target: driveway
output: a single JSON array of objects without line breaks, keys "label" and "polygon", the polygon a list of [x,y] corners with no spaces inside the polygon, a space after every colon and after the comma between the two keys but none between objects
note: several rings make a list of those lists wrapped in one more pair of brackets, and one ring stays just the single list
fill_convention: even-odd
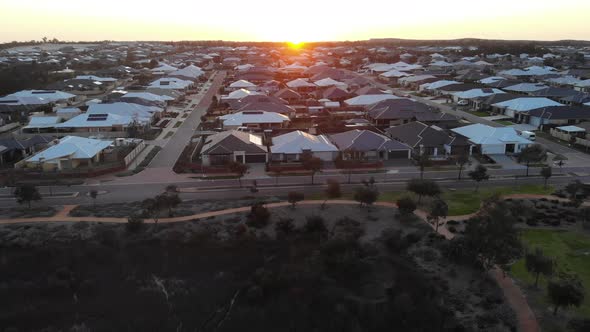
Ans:
[{"label": "driveway", "polygon": [[503,167],[501,168],[504,169],[524,169],[527,167],[518,163],[510,157],[506,155],[502,154],[498,154],[496,155],[488,155],[495,163]]},{"label": "driveway", "polygon": [[552,141],[541,137],[537,137],[536,142],[546,147],[551,153],[556,154],[560,154],[566,157],[568,160],[565,161],[564,167],[585,167],[590,166],[590,155],[585,153],[561,144]]}]

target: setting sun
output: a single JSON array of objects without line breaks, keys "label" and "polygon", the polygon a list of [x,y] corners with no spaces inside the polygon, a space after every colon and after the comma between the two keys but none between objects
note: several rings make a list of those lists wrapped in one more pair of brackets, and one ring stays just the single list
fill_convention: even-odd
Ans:
[{"label": "setting sun", "polygon": [[300,41],[290,41],[289,43],[288,41],[288,46],[293,49],[299,49],[303,47],[304,43]]}]

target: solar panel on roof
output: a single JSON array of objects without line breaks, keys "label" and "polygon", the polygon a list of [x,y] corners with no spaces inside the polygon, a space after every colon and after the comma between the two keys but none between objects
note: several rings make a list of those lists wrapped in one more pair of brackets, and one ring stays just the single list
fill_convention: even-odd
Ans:
[{"label": "solar panel on roof", "polygon": [[87,120],[88,121],[103,121],[107,120],[108,114],[89,114]]}]

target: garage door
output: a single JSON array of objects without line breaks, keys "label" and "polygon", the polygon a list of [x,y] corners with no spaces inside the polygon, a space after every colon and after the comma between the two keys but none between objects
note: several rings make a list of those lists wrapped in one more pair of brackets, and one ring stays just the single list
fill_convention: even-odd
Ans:
[{"label": "garage door", "polygon": [[266,155],[264,154],[260,155],[246,155],[245,160],[246,163],[265,163],[266,161]]},{"label": "garage door", "polygon": [[406,150],[402,150],[400,151],[389,151],[388,154],[389,159],[408,159],[408,151]]}]

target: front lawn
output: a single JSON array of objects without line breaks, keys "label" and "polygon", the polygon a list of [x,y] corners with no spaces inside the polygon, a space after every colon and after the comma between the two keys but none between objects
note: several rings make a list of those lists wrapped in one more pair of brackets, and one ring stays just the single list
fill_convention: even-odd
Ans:
[{"label": "front lawn", "polygon": [[475,112],[471,112],[471,114],[481,117],[486,117],[490,116],[490,114],[486,112],[478,111],[473,111]]},{"label": "front lawn", "polygon": [[[522,231],[522,238],[526,246],[530,249],[538,247],[544,251],[544,254],[555,259],[559,270],[576,273],[581,279],[584,285],[585,291],[585,300],[581,307],[573,311],[590,319],[590,235],[577,231],[555,230],[531,229]],[[512,265],[510,273],[514,277],[526,285],[534,285],[534,276],[526,271],[524,258]],[[539,279],[539,291],[532,294],[532,299],[539,302],[543,307],[550,307],[545,297],[547,281],[542,275]]]},{"label": "front lawn", "polygon": [[502,120],[497,120],[499,121],[494,121],[496,122],[503,125],[508,126],[514,125],[514,123],[510,121]]}]

